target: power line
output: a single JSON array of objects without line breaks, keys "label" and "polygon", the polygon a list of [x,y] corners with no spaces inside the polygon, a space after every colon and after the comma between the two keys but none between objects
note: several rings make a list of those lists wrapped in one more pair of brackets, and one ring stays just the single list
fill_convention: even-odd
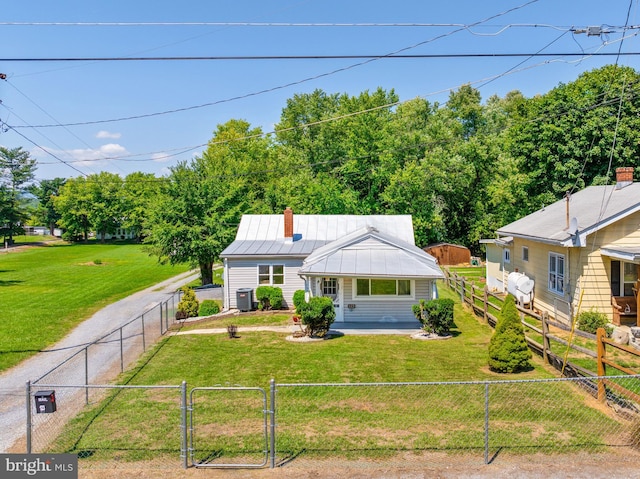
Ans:
[{"label": "power line", "polygon": [[498,58],[521,57],[573,57],[596,56],[638,56],[640,52],[597,52],[586,54],[582,52],[560,52],[550,53],[536,52],[534,53],[453,53],[431,54],[364,54],[342,55],[242,55],[216,56],[169,56],[147,57],[30,57],[0,58],[1,62],[89,62],[170,61],[253,61],[266,60],[270,61],[277,60],[324,60],[357,59],[375,60],[386,59],[434,59],[443,58],[447,59],[464,58]]}]

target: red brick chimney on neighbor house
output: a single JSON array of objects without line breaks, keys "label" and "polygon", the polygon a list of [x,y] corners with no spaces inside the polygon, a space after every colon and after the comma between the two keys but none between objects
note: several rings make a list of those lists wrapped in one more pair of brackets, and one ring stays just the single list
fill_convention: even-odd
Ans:
[{"label": "red brick chimney on neighbor house", "polygon": [[287,207],[284,211],[284,233],[285,241],[293,242],[293,235],[294,237],[293,228],[293,212],[291,208]]},{"label": "red brick chimney on neighbor house", "polygon": [[634,167],[620,167],[616,169],[616,189],[620,189],[633,183],[633,177]]}]

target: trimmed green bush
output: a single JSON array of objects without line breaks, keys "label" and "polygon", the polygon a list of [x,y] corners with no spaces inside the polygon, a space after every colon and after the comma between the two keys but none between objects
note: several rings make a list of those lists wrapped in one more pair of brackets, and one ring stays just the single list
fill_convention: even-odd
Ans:
[{"label": "trimmed green bush", "polygon": [[512,295],[508,295],[505,299],[495,330],[489,344],[489,366],[491,370],[502,373],[514,373],[531,369],[531,362],[532,354],[527,345],[523,327],[520,321],[515,303],[515,299]]},{"label": "trimmed green bush", "polygon": [[314,337],[324,337],[328,332],[335,319],[335,312],[332,298],[327,297],[311,297],[308,302],[301,303],[297,309],[299,315],[303,324],[307,326],[307,335]]},{"label": "trimmed green bush", "polygon": [[440,298],[426,301],[422,298],[418,304],[412,306],[413,313],[418,320],[422,323],[423,329],[427,332],[435,334],[439,336],[445,336],[449,334],[450,330],[454,325],[454,316],[453,312],[454,304],[453,300],[445,298]]},{"label": "trimmed green bush", "polygon": [[593,308],[587,311],[582,311],[578,316],[578,328],[583,331],[593,334],[596,334],[598,328],[605,328],[608,337],[612,334],[613,328],[608,325],[608,319],[606,315]]},{"label": "trimmed green bush", "polygon": [[306,303],[305,296],[305,291],[303,290],[297,290],[294,292],[293,299],[293,304],[296,311],[297,312],[300,305]]},{"label": "trimmed green bush", "polygon": [[183,295],[179,303],[178,302],[177,310],[182,312],[188,316],[185,317],[194,317],[198,316],[199,307],[199,303],[193,290],[193,289],[187,286],[185,286],[180,289],[183,291]]},{"label": "trimmed green bush", "polygon": [[277,310],[281,309],[284,300],[281,288],[269,286],[260,286],[255,290],[256,297],[259,303],[258,305],[258,309],[263,310]]},{"label": "trimmed green bush", "polygon": [[214,315],[220,312],[220,308],[218,304],[215,300],[206,299],[201,302],[199,309],[198,316],[209,316]]}]

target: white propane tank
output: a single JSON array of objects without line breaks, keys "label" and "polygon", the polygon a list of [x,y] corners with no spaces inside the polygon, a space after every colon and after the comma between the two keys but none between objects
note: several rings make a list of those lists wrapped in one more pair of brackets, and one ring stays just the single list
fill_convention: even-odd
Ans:
[{"label": "white propane tank", "polygon": [[513,272],[508,275],[507,284],[507,291],[516,298],[516,300],[519,304],[526,305],[530,304],[533,299],[534,281],[523,273]]}]

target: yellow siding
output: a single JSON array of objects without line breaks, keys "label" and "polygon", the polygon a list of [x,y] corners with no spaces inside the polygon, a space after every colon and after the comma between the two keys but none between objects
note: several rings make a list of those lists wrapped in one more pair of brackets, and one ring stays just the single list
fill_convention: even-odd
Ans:
[{"label": "yellow siding", "polygon": [[[511,270],[524,273],[535,281],[535,296],[534,305],[536,309],[545,310],[553,315],[555,310],[559,320],[569,320],[569,303],[573,305],[574,314],[593,308],[612,317],[610,277],[611,259],[600,254],[600,247],[605,245],[628,246],[636,246],[640,244],[640,212],[631,215],[587,237],[587,246],[578,248],[561,248],[541,243],[514,238],[511,254]],[[549,252],[554,252],[565,256],[565,293],[563,297],[548,290],[548,282]],[[522,259],[522,246],[529,247],[529,262]]]}]

